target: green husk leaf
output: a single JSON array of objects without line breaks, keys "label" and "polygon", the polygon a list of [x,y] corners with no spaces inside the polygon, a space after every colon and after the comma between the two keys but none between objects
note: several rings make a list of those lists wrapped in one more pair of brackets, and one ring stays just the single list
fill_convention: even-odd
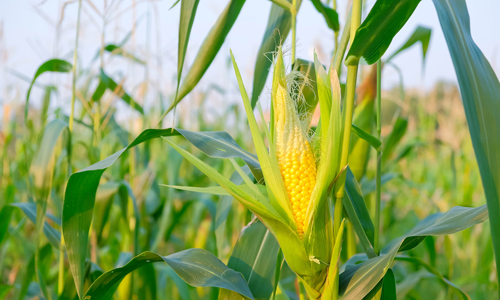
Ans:
[{"label": "green husk leaf", "polygon": [[276,211],[280,214],[287,224],[293,228],[295,228],[290,202],[287,195],[275,153],[273,153],[273,147],[271,147],[271,153],[269,153],[260,134],[258,126],[244,86],[242,80],[240,73],[232,52],[231,53],[231,57],[233,62],[233,66],[235,71],[248,120],[251,131],[254,144],[264,177],[266,181],[266,186],[272,192],[268,192],[270,202]]}]

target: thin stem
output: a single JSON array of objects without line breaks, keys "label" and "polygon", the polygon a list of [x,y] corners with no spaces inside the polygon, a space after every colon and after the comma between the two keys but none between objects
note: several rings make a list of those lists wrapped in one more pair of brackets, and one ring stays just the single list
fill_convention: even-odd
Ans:
[{"label": "thin stem", "polygon": [[[378,255],[379,249],[379,242],[380,220],[381,191],[381,153],[380,148],[377,152],[377,158],[376,181],[376,192],[375,215],[375,220],[374,243],[374,250]],[[376,104],[377,126],[377,137],[380,141],[381,137],[381,59],[377,63],[377,91]]]},{"label": "thin stem", "polygon": [[77,19],[75,45],[73,60],[72,73],[73,78],[72,83],[71,109],[69,123],[69,131],[73,133],[74,111],[76,95],[76,78],[77,56],[78,48],[79,32],[80,22],[81,8],[82,0],[79,0]]},{"label": "thin stem", "polygon": [[[335,46],[334,50],[336,53],[339,45],[338,44],[339,31],[334,31],[334,38]],[[336,11],[337,9],[337,1],[335,0],[333,0],[332,9]]]},{"label": "thin stem", "polygon": [[[348,161],[349,149],[353,112],[358,66],[357,64],[352,66],[348,66],[347,74],[346,99],[344,106],[344,123],[343,132],[342,151],[339,171],[347,165]],[[336,237],[340,227],[342,212],[342,200],[344,196],[344,189],[346,176],[344,171],[335,185],[335,198],[336,198],[334,222],[334,234]],[[353,3],[351,23],[350,44],[352,45],[356,31],[361,22],[361,16],[362,0],[355,0]]]},{"label": "thin stem", "polygon": [[64,290],[64,238],[61,234],[61,244],[59,250],[59,264],[58,283],[58,295],[61,296]]},{"label": "thin stem", "polygon": [[295,61],[296,57],[296,27],[297,9],[297,5],[296,0],[293,0],[292,4],[292,8],[293,8],[291,12],[292,16],[292,21],[291,19],[292,27],[292,54],[291,52],[292,58],[292,65]]},{"label": "thin stem", "polygon": [[[81,12],[82,0],[79,0],[78,5],[77,20],[75,42],[72,71],[72,85],[71,108],[69,122],[69,132],[70,130],[69,139],[70,139],[69,143],[71,144],[71,134],[73,133],[74,115],[75,110],[76,90],[77,64],[78,46],[79,36],[80,20]],[[64,288],[64,266],[65,248],[64,237],[65,236],[61,235],[61,242],[59,250],[58,281],[58,295],[62,295]],[[68,156],[68,165],[69,175],[71,172],[71,151],[69,151]]]}]

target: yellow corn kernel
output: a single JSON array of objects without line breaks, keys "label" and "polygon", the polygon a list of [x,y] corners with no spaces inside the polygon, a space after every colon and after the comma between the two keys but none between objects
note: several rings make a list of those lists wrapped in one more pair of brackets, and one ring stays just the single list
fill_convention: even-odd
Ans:
[{"label": "yellow corn kernel", "polygon": [[302,238],[305,228],[305,218],[307,209],[316,180],[316,164],[314,154],[308,141],[306,133],[307,128],[303,128],[293,102],[285,88],[279,85],[277,91],[274,101],[275,105],[274,111],[276,126],[276,153],[280,169],[288,196],[292,207],[292,211],[297,228],[298,234]]}]

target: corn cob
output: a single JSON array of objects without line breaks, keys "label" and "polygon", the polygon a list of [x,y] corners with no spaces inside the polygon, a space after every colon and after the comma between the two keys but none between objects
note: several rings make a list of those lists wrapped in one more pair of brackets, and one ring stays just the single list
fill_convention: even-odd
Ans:
[{"label": "corn cob", "polygon": [[314,154],[309,143],[305,130],[302,125],[296,111],[294,103],[285,88],[279,85],[277,89],[275,100],[276,143],[276,151],[278,162],[287,193],[292,206],[292,210],[298,233],[302,239],[305,229],[305,217],[313,189],[316,183],[316,164]]}]

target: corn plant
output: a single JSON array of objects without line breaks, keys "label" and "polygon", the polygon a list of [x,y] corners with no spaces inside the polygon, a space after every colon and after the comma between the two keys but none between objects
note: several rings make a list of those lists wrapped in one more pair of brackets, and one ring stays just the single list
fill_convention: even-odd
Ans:
[{"label": "corn plant", "polygon": [[[382,69],[392,67],[400,71],[391,59],[419,42],[425,59],[431,36],[430,28],[419,27],[400,48],[384,59],[385,51],[419,4],[418,0],[377,0],[363,20],[363,0],[353,0],[344,25],[339,22],[336,1],[310,0],[331,31],[335,46],[329,65],[324,66],[315,54],[313,62],[297,57],[297,19],[303,0],[272,0],[269,18],[256,61],[251,96],[248,92],[237,64],[238,53],[229,53],[245,114],[240,114],[237,105],[226,108],[223,119],[206,124],[202,99],[198,113],[199,131],[191,130],[191,119],[180,112],[184,100],[195,88],[216,57],[243,8],[245,0],[229,0],[209,32],[185,76],[184,69],[190,36],[198,11],[199,0],[176,1],[180,11],[177,69],[170,102],[166,107],[159,89],[160,106],[150,109],[140,104],[140,95],[107,69],[105,55],[122,58],[135,65],[146,66],[150,63],[125,49],[132,32],[119,43],[104,44],[104,29],[113,10],[104,2],[102,43],[89,67],[79,66],[80,15],[86,2],[79,0],[73,61],[57,58],[43,62],[29,81],[23,112],[4,129],[0,186],[4,193],[0,214],[0,266],[15,266],[9,273],[9,284],[3,284],[5,272],[0,272],[0,296],[10,299],[302,299],[418,299],[423,289],[426,297],[470,299],[472,292],[478,298],[491,297],[500,274],[493,260],[500,257],[498,132],[500,127],[495,115],[499,110],[500,83],[487,60],[472,40],[465,1],[433,0],[454,63],[471,139],[470,152],[466,141],[452,151],[452,180],[442,173],[444,150],[435,150],[435,167],[428,168],[425,156],[413,149],[435,141],[428,137],[436,117],[426,115],[425,107],[395,113],[387,136],[382,135],[383,114]],[[438,183],[451,181],[451,197],[458,197],[455,153],[464,160],[464,202],[447,198],[445,209],[437,204],[438,211],[401,198],[420,199],[409,194],[422,194],[427,190],[398,173],[410,172],[423,175],[436,194]],[[40,86],[36,80],[46,72],[61,73],[71,79],[70,115],[58,110],[49,118],[50,99],[58,87],[45,85],[41,111],[30,109],[31,90]],[[115,98],[136,112],[143,131],[138,135],[123,128],[116,120]],[[477,277],[453,269],[457,264],[464,269],[465,256],[478,271]],[[271,75],[269,119],[262,108],[267,97],[261,94]],[[479,177],[483,185],[486,205],[474,207],[473,193],[480,194]],[[168,113],[176,116],[173,128],[161,128]],[[359,70],[364,63],[373,66],[358,85]],[[419,124],[411,133],[408,125],[417,114]],[[465,230],[486,221],[490,217],[491,234],[484,225]],[[383,189],[394,196],[390,201],[383,201]],[[480,171],[476,172],[474,159],[466,155],[473,151]],[[462,231],[459,242],[448,235]],[[225,118],[235,117],[232,131]],[[407,141],[410,134],[427,138]],[[402,217],[402,206],[412,212]],[[341,74],[347,69],[345,84]],[[75,103],[83,104],[79,113]],[[224,89],[215,87],[224,96]]]}]

